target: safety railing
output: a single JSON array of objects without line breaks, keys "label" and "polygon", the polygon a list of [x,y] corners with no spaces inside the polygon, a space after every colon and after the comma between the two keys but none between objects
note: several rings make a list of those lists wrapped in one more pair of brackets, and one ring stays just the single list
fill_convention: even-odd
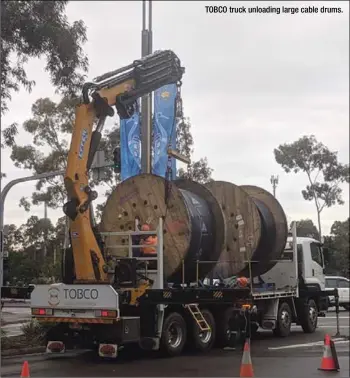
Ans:
[{"label": "safety railing", "polygon": [[[139,261],[157,261],[157,270],[156,268],[157,276],[158,288],[163,290],[164,286],[164,276],[163,253],[163,219],[159,217],[158,225],[156,230],[144,231],[135,231],[113,232],[101,232],[100,235],[104,238],[110,236],[127,237],[128,241],[127,245],[123,244],[119,245],[106,245],[104,249],[124,249],[128,246],[128,257],[133,259],[133,249],[140,249],[145,247],[145,245],[133,244],[131,239],[136,236],[157,236],[157,243],[151,245],[149,246],[156,249],[156,257],[134,257]],[[147,263],[146,265],[146,275],[147,273]]]}]

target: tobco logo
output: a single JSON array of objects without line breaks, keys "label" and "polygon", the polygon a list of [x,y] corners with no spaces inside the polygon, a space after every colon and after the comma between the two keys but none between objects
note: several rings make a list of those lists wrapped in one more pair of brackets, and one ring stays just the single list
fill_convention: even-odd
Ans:
[{"label": "tobco logo", "polygon": [[59,296],[59,289],[58,289],[54,287],[48,290],[49,297],[48,301],[49,305],[54,307],[58,305],[60,303]]}]

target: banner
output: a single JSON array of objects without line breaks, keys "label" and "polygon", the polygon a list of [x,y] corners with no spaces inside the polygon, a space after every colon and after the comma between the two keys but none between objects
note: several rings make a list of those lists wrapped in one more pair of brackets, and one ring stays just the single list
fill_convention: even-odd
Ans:
[{"label": "banner", "polygon": [[[172,149],[176,149],[176,124],[175,103],[177,91],[176,84],[170,84],[156,90],[154,94],[154,114],[153,131],[152,168],[153,174],[165,177],[167,166],[167,162],[168,158],[167,151],[170,142]],[[170,179],[176,179],[176,159],[172,158],[171,166],[172,170],[172,176]]]},{"label": "banner", "polygon": [[[141,173],[141,151],[140,128],[140,114],[138,109],[131,118],[127,119],[120,120],[120,136],[121,170],[121,182],[133,176],[137,175]],[[139,109],[139,105],[137,108]]]}]

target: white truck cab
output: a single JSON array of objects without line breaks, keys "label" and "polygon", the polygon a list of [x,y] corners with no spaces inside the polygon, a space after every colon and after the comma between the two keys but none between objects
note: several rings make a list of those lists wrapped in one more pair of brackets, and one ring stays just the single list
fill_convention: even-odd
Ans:
[{"label": "white truck cab", "polygon": [[297,237],[298,268],[298,272],[299,278],[303,279],[305,285],[309,288],[314,288],[322,291],[325,290],[325,278],[324,269],[325,269],[323,253],[322,248],[322,243],[314,239],[306,237]]}]

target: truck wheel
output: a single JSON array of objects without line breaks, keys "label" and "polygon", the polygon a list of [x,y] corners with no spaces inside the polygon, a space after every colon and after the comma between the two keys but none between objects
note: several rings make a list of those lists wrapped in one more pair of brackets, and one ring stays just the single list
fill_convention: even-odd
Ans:
[{"label": "truck wheel", "polygon": [[194,347],[198,350],[202,352],[206,352],[210,350],[215,342],[216,330],[214,317],[210,311],[206,309],[201,310],[202,314],[211,329],[206,331],[201,331],[198,325],[194,321],[193,328],[193,332],[192,334]]},{"label": "truck wheel", "polygon": [[184,347],[186,342],[187,334],[186,324],[183,318],[179,313],[173,312],[168,315],[165,320],[163,326],[162,334],[160,344],[161,342],[161,349],[163,353],[169,356],[175,356],[180,355]]},{"label": "truck wheel", "polygon": [[290,334],[292,321],[292,313],[289,304],[286,302],[282,302],[280,306],[279,307],[277,318],[276,327],[273,331],[273,333],[277,336],[282,337],[286,337]]},{"label": "truck wheel", "polygon": [[304,333],[314,333],[317,327],[318,315],[318,311],[316,303],[313,299],[309,299],[308,302],[301,315],[300,323]]},{"label": "truck wheel", "polygon": [[[217,315],[216,324],[217,329],[216,330],[216,346],[220,348],[224,348],[230,345],[231,335],[231,326],[233,322],[235,326],[238,322],[234,321],[237,316],[236,311],[233,307],[228,307],[225,311],[221,312]],[[237,327],[237,333],[239,328]]]},{"label": "truck wheel", "polygon": [[348,304],[346,304],[342,306],[346,311],[349,311],[350,309],[350,305]]}]

